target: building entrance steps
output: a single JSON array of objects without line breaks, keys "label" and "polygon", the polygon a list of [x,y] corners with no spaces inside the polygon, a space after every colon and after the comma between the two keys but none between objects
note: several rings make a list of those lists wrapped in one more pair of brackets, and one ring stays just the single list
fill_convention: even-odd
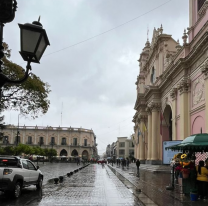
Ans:
[{"label": "building entrance steps", "polygon": [[[119,174],[137,188],[137,190],[141,190],[141,194],[143,194],[147,196],[155,205],[162,206],[203,206],[208,205],[208,200],[199,200],[195,202],[191,201],[190,195],[186,195],[182,194],[182,188],[177,184],[174,185],[174,190],[166,190],[166,186],[167,186],[171,185],[171,174],[169,169],[169,173],[163,172],[152,172],[155,170],[148,170],[149,168],[145,169],[142,164],[139,172],[139,176],[137,176],[137,172],[136,168],[135,163],[131,163],[128,170],[126,167],[124,170],[120,167],[108,165],[114,173],[118,175]],[[144,205],[149,205],[144,203]],[[171,168],[170,165],[169,168]]]}]

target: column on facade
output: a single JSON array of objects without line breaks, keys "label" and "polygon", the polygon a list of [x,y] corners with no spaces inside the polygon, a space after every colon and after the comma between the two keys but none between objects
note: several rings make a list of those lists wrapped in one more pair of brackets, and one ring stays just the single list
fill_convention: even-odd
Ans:
[{"label": "column on facade", "polygon": [[148,114],[148,132],[147,147],[147,160],[151,160],[152,143],[152,113],[149,107],[148,106],[146,110]]},{"label": "column on facade", "polygon": [[[208,60],[207,60],[202,64],[201,69],[201,70],[204,76],[204,91],[208,91]],[[205,109],[205,132],[208,133],[208,92],[205,92],[205,104],[206,102]]]},{"label": "column on facade", "polygon": [[58,140],[57,145],[60,145],[60,126],[58,129]]},{"label": "column on facade", "polygon": [[136,137],[137,139],[137,132],[136,125],[133,127],[134,131],[134,136],[133,140],[134,146],[134,156],[137,160],[137,150],[136,147],[137,149],[137,144],[136,139],[137,141]]},{"label": "column on facade", "polygon": [[170,95],[172,99],[172,140],[177,140],[176,129],[176,123],[177,109],[176,111],[177,105],[177,88],[173,88],[170,93]]},{"label": "column on facade", "polygon": [[188,103],[189,101],[188,97],[190,96],[188,95],[189,89],[189,84],[190,86],[189,79],[186,77],[184,77],[181,81],[178,86],[180,97],[180,139],[185,139],[188,135],[189,137],[189,128],[188,124],[189,120],[188,119],[190,118],[189,111]]},{"label": "column on facade", "polygon": [[141,159],[141,147],[140,149],[141,145],[142,138],[140,132],[141,134],[141,127],[140,129],[141,125],[140,127],[141,120],[139,117],[137,120],[137,142],[138,140],[137,153],[138,159]]},{"label": "column on facade", "polygon": [[158,103],[153,103],[151,104],[152,116],[152,147],[151,156],[151,160],[158,160],[159,158],[159,145],[161,141],[159,140],[161,139],[160,136],[160,104]]},{"label": "column on facade", "polygon": [[141,134],[140,136],[141,138],[139,143],[140,147],[140,158],[141,162],[143,160],[145,160],[145,146],[146,132],[147,134],[146,129],[146,124],[145,126],[146,122],[146,115],[141,115],[140,118],[141,118],[140,125],[140,130]]},{"label": "column on facade", "polygon": [[140,159],[140,153],[139,144],[139,140],[140,136],[138,136],[139,132],[139,127],[140,119],[137,119],[135,127],[135,143],[136,141],[135,147],[136,153],[135,151],[136,157],[135,155],[136,159]]}]

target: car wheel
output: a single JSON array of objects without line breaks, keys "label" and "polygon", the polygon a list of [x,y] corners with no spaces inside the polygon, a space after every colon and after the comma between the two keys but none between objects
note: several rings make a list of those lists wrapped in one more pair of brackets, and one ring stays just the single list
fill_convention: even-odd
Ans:
[{"label": "car wheel", "polygon": [[15,185],[15,187],[13,193],[14,198],[18,198],[21,194],[21,186],[20,182],[17,182]]},{"label": "car wheel", "polygon": [[36,188],[39,189],[43,188],[42,187],[43,179],[41,178],[39,178],[37,185],[36,183]]}]

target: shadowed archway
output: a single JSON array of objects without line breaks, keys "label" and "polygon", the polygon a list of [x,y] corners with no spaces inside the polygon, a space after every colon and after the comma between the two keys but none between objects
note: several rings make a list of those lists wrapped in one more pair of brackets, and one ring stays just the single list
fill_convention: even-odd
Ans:
[{"label": "shadowed archway", "polygon": [[67,152],[65,149],[62,149],[60,153],[60,156],[67,156],[68,153]]},{"label": "shadowed archway", "polygon": [[75,156],[74,157],[78,156],[78,153],[76,149],[74,149],[71,154],[71,156]]},{"label": "shadowed archway", "polygon": [[171,105],[166,105],[163,115],[162,122],[162,135],[164,139],[165,140],[172,141],[172,110],[170,106]]},{"label": "shadowed archway", "polygon": [[89,155],[88,151],[84,150],[82,153],[82,159],[84,159],[88,160],[89,159]]}]

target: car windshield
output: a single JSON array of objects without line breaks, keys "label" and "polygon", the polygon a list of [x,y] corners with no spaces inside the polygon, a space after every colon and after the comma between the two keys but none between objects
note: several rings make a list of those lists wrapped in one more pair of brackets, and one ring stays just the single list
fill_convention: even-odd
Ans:
[{"label": "car windshield", "polygon": [[16,159],[10,159],[4,158],[0,158],[0,167],[16,167],[14,168],[18,167],[18,160]]}]

